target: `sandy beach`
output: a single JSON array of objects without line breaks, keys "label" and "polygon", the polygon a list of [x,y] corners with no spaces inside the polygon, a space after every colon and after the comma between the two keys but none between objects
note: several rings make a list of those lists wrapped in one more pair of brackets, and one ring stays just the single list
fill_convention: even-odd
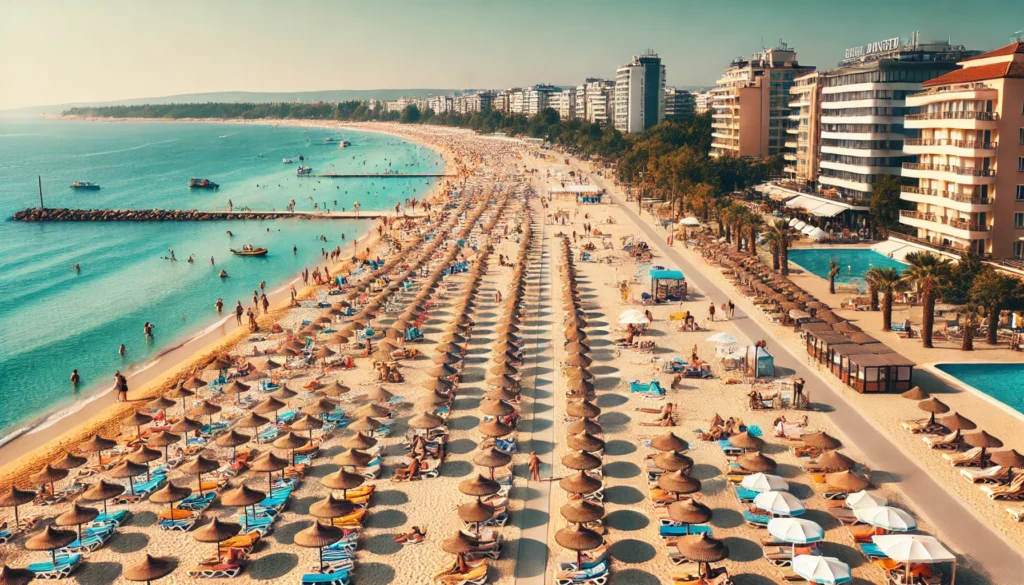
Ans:
[{"label": "sandy beach", "polygon": [[[352,274],[349,291],[327,296],[327,286],[300,290],[298,308],[281,301],[259,323],[261,332],[221,330],[171,368],[139,380],[126,405],[103,404],[76,417],[77,426],[44,443],[22,445],[21,457],[3,466],[3,488],[31,486],[30,475],[94,433],[125,438],[120,421],[193,374],[208,382],[197,393],[223,408],[219,417],[233,425],[266,397],[259,388],[269,359],[288,361],[272,378],[296,392],[285,409],[305,409],[324,397],[315,392],[338,383],[350,389],[335,396],[338,414],[350,425],[380,386],[399,398],[381,405],[392,413],[378,417],[391,432],[378,437],[381,462],[360,526],[352,576],[357,584],[430,583],[433,572],[452,559],[441,543],[462,527],[458,507],[473,501],[459,490],[460,482],[488,472],[473,462],[483,441],[481,405],[495,366],[503,359],[493,348],[509,331],[502,326],[518,293],[520,350],[517,446],[509,465],[514,473],[507,486],[507,523],[494,529],[503,541],[499,558],[486,561],[485,583],[552,583],[563,562],[575,562],[575,553],[556,545],[556,533],[569,526],[558,510],[571,501],[558,482],[574,472],[566,466],[569,390],[564,343],[565,295],[569,282],[562,242],[569,241],[594,383],[593,403],[600,409],[603,524],[610,583],[666,584],[685,567],[673,565],[658,529],[665,510],[651,499],[649,439],[670,431],[688,443],[689,475],[701,483],[694,498],[711,509],[710,528],[730,549],[723,565],[736,585],[782,582],[779,569],[765,558],[760,542],[768,532],[747,523],[734,491],[735,467],[716,441],[700,438],[715,415],[734,419],[766,442],[760,452],[775,461],[777,474],[825,534],[818,550],[851,566],[854,583],[885,583],[884,570],[863,556],[849,530],[833,517],[826,485],[804,469],[809,459],[797,455],[798,443],[773,436],[774,422],[783,414],[793,423],[805,416],[802,433],[823,432],[839,440],[842,451],[874,485],[873,493],[917,518],[917,533],[953,540],[928,507],[904,494],[900,469],[887,469],[857,445],[862,437],[847,435],[830,410],[750,410],[748,377],[724,367],[709,336],[729,333],[743,346],[755,343],[743,321],[756,321],[771,332],[767,347],[805,356],[799,334],[772,323],[694,250],[651,241],[649,264],[677,268],[676,252],[735,302],[744,319],[709,318],[708,306],[725,302],[692,283],[682,302],[642,305],[639,300],[651,285],[624,245],[647,240],[631,212],[608,199],[593,205],[546,194],[573,169],[598,182],[588,167],[508,140],[451,128],[392,124],[295,123],[299,125],[345,127],[387,133],[440,150],[459,178],[431,194],[430,220],[393,223],[371,253],[388,262],[380,272]],[[194,582],[187,572],[213,551],[213,544],[195,542],[192,535],[216,518],[234,521],[239,511],[215,502],[188,532],[161,530],[156,525],[166,506],[144,501],[123,506],[132,514],[105,546],[89,553],[72,576],[81,584],[126,583],[121,569],[144,552],[177,558],[178,569],[160,583]],[[295,583],[317,563],[317,550],[295,546],[297,534],[313,525],[310,506],[332,493],[320,481],[341,469],[334,461],[354,433],[341,428],[319,440],[319,455],[310,461],[268,534],[247,554],[241,581],[281,579]],[[1020,552],[1024,547],[1024,530],[1005,515],[1005,503],[991,501],[921,440],[900,428],[900,420],[922,416],[915,403],[895,395],[859,395],[835,382],[834,389],[899,449]],[[456,331],[466,341],[464,359],[455,364],[459,381],[446,411],[443,462],[425,456],[428,467],[439,464],[437,477],[393,482],[410,461],[405,443],[411,418],[423,415],[440,342]],[[1011,446],[1021,445],[1018,420],[975,395],[949,389],[922,371],[914,381]],[[421,355],[394,359],[402,381],[383,381],[360,345],[364,327],[375,330],[374,344],[404,315],[415,319],[423,340],[397,344]],[[313,351],[332,350],[303,364],[273,352],[340,299],[364,311],[370,322],[356,326],[348,316],[330,317],[322,326],[347,333],[348,343],[337,344],[332,332],[306,330]],[[239,400],[212,389],[220,373],[205,367],[219,356],[256,369],[238,379],[251,387]],[[649,312],[653,319],[639,338],[654,348],[626,348],[620,315],[631,308]],[[890,333],[885,342],[920,363],[962,359],[951,348],[925,350]],[[977,550],[959,550],[958,584],[1003,583],[972,557]],[[694,353],[712,366],[710,379],[678,379],[664,368],[676,357],[689,362]],[[4,562],[15,567],[45,560],[45,553],[25,551],[25,534],[0,547]],[[39,516],[42,527],[69,507],[64,503],[51,506],[24,504],[19,514]],[[840,305],[813,275],[797,274],[793,280],[832,306]],[[243,470],[229,482],[267,491],[266,474]],[[196,453],[229,464],[231,453],[210,438]],[[657,382],[668,391],[660,399],[630,390],[632,382]],[[417,526],[427,535],[422,544],[399,544],[393,539]],[[167,477],[174,485],[195,486],[196,480],[175,467]],[[849,313],[874,336],[877,313]],[[529,479],[529,451],[539,455],[541,481]],[[688,311],[702,329],[688,332],[675,317]],[[674,403],[671,426],[660,426],[657,410]],[[245,446],[284,457],[289,452],[262,444]],[[342,358],[352,356],[355,368],[325,367]],[[442,276],[444,270],[462,262],[471,269]],[[352,268],[347,261],[331,266],[331,275]],[[601,235],[587,235],[584,224],[591,224]],[[996,349],[984,359],[1004,359]],[[820,388],[808,386],[812,403]],[[93,484],[103,473],[81,480]]]}]

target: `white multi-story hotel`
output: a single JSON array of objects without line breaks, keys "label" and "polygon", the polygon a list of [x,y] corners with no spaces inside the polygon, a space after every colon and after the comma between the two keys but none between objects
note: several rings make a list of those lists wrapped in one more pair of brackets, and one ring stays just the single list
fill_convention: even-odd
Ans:
[{"label": "white multi-story hotel", "polygon": [[694,100],[694,114],[701,115],[707,113],[712,109],[713,101],[713,96],[711,92],[703,91],[705,92],[693,92]]},{"label": "white multi-story hotel", "polygon": [[574,119],[576,115],[576,89],[568,89],[552,93],[548,96],[548,106],[558,112],[559,116],[561,120],[567,120]]},{"label": "white multi-story hotel", "polygon": [[650,52],[632,58],[632,62],[617,69],[614,103],[614,127],[623,133],[639,133],[663,121],[665,116],[665,89],[666,70],[657,54]]},{"label": "white multi-story hotel", "polygon": [[608,123],[612,117],[615,86],[615,82],[596,78],[587,78],[584,84],[576,88],[576,118],[582,120],[603,125]]},{"label": "white multi-story hotel", "polygon": [[924,90],[906,96],[906,105],[918,111],[905,117],[905,127],[921,134],[917,137],[904,139],[904,152],[918,156],[917,162],[903,162],[901,175],[917,180],[917,185],[902,187],[901,198],[916,204],[916,210],[901,212],[900,222],[916,229],[916,238],[893,233],[892,238],[944,254],[955,256],[965,251],[998,259],[1024,259],[1024,42],[1016,42],[996,50],[961,60],[963,68],[924,82]]},{"label": "white multi-story hotel", "polygon": [[904,45],[898,37],[847,50],[847,57],[839,68],[828,70],[821,81],[820,156],[818,179],[821,190],[827,194],[854,201],[866,202],[877,182],[885,175],[900,175],[902,163],[913,155],[904,151],[903,140],[914,134],[904,128],[904,116],[909,112],[905,97],[920,90],[924,82],[953,70],[957,61],[975,53],[947,42],[919,43],[916,34]]},{"label": "white multi-story hotel", "polygon": [[665,97],[665,119],[676,120],[685,120],[691,118],[694,113],[694,98],[691,92],[674,88],[666,88],[664,89]]},{"label": "white multi-story hotel", "polygon": [[785,164],[783,172],[787,179],[795,181],[805,187],[813,185],[817,179],[820,130],[820,81],[823,73],[815,71],[794,79],[794,83],[790,90],[791,99],[789,103],[790,110],[789,121],[787,125],[783,153]]},{"label": "white multi-story hotel", "polygon": [[750,60],[739,58],[733,61],[712,91],[712,157],[729,156],[760,158],[778,155],[783,151],[786,135],[785,131],[790,113],[790,89],[795,78],[815,70],[798,64],[795,50],[780,42],[780,46],[755,53]]}]

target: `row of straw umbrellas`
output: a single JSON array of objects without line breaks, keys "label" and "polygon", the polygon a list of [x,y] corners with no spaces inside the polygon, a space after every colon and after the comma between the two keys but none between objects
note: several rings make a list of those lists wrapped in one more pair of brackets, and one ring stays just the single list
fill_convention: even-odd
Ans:
[{"label": "row of straw umbrellas", "polygon": [[[152,411],[166,411],[181,402],[181,419],[167,431],[160,431],[149,436],[145,443],[108,471],[112,478],[129,480],[128,490],[134,495],[134,478],[150,471],[149,462],[169,458],[168,449],[202,427],[201,417],[208,417],[208,423],[213,425],[213,417],[223,408],[206,400],[198,400],[189,418],[188,399],[207,383],[197,376],[190,376],[171,391],[145,404]],[[55,519],[56,523],[30,538],[25,545],[31,550],[49,550],[56,564],[56,550],[81,537],[81,526],[99,517],[99,510],[76,503]],[[308,439],[289,432],[274,441],[274,447],[291,451],[294,465],[294,451],[312,441],[312,431],[322,427],[323,421],[314,417],[333,411],[338,405],[324,397],[303,409],[304,416],[291,426],[292,431],[309,431]],[[233,426],[256,429],[276,421],[276,415],[296,393],[283,385]],[[52,495],[55,483],[67,477],[70,471],[86,464],[89,459],[67,452],[30,477],[36,485],[48,485]],[[164,576],[174,569],[173,559],[159,559],[148,555],[137,565],[125,570],[126,579],[146,581]],[[193,533],[197,541],[218,543],[240,533],[242,526],[217,519]],[[101,480],[81,493],[79,501],[103,503],[105,516],[108,501],[123,494],[127,489],[121,484]],[[221,504],[230,507],[253,507],[268,496],[243,484],[222,494]],[[268,492],[272,493],[272,474],[288,467],[289,461],[269,452],[252,461],[251,471],[268,473]],[[149,496],[152,502],[172,506],[193,494],[190,488],[169,483]],[[199,494],[203,492],[202,475],[220,468],[219,462],[199,456],[179,468],[185,475],[197,475]],[[36,493],[13,486],[0,495],[0,507],[13,507],[18,524],[18,507],[33,500]],[[102,469],[103,453],[117,447],[117,441],[97,435],[77,446],[85,454],[96,453],[98,466]],[[324,478],[324,483],[345,490],[361,486],[363,477],[343,469]],[[335,304],[301,334],[314,336],[349,306],[347,300]],[[352,503],[332,497],[315,508],[333,518],[353,512]],[[135,410],[122,421],[122,426],[135,428],[135,439],[143,437],[142,427],[153,422],[155,417]],[[233,428],[215,441],[218,446],[236,448],[252,440]],[[349,295],[357,295],[374,280],[397,266],[397,257],[360,282]],[[224,395],[238,397],[252,387],[236,380],[220,388]],[[206,367],[206,371],[221,372],[236,365],[225,357],[217,357]],[[352,447],[371,447],[377,441],[360,432],[347,441]],[[306,344],[294,341],[282,345],[281,355],[300,355]],[[336,382],[319,390],[326,396],[339,396],[350,389]],[[397,293],[406,275],[381,294]],[[307,538],[296,537],[296,542],[323,540],[323,535],[310,534]],[[324,345],[316,357],[324,359],[334,354]],[[13,580],[32,572],[8,569]],[[271,358],[263,366],[269,372],[280,365]],[[372,302],[363,308],[364,312],[380,309]],[[78,531],[62,530],[54,526],[78,526]],[[355,329],[348,324],[338,338]],[[370,396],[386,400],[392,396]],[[263,414],[273,414],[275,419],[266,418]],[[379,387],[378,393],[391,394]],[[321,527],[313,526],[311,532],[316,532]]]}]

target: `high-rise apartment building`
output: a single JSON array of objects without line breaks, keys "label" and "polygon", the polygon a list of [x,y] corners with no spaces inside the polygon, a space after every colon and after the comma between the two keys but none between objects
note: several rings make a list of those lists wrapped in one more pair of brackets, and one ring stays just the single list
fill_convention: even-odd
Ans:
[{"label": "high-rise apartment building", "polygon": [[962,68],[923,82],[924,90],[906,95],[906,105],[916,111],[905,116],[904,127],[920,135],[903,140],[904,153],[918,156],[917,162],[902,162],[902,176],[917,180],[917,185],[902,187],[901,198],[916,204],[916,210],[902,212],[900,222],[916,229],[916,238],[894,237],[938,252],[956,255],[964,251],[990,256],[997,259],[1024,258],[1024,42],[1016,42],[996,50],[961,60]]},{"label": "high-rise apartment building", "polygon": [[916,32],[905,45],[898,37],[847,50],[845,59],[840,67],[827,71],[821,81],[821,136],[818,180],[821,191],[840,198],[864,202],[869,198],[875,184],[886,175],[901,175],[901,164],[914,155],[903,151],[903,139],[916,137],[916,130],[905,129],[904,117],[912,108],[906,102],[906,96],[920,90],[923,83],[956,69],[956,62],[977,53],[947,42],[920,43]]},{"label": "high-rise apartment building", "polygon": [[694,113],[694,97],[691,92],[674,88],[665,88],[665,119],[674,120],[685,120],[691,118]]},{"label": "high-rise apartment building", "polygon": [[665,95],[664,91],[666,75],[665,68],[657,54],[649,52],[639,56],[634,56],[631,62],[617,69],[614,99],[614,127],[623,133],[639,133],[663,121],[665,116]]},{"label": "high-rise apartment building", "polygon": [[694,102],[694,113],[697,115],[705,114],[712,110],[713,102],[713,93],[706,91],[702,92],[693,92]]},{"label": "high-rise apartment building", "polygon": [[815,69],[798,65],[796,51],[781,42],[778,47],[766,49],[754,54],[749,60],[740,57],[731,63],[712,91],[712,157],[731,156],[762,158],[780,154],[784,148],[786,127],[790,113],[790,90],[795,79]]},{"label": "high-rise apartment building", "polygon": [[817,179],[820,138],[820,82],[822,74],[816,71],[796,78],[790,90],[790,111],[789,122],[786,127],[786,135],[783,152],[785,161],[784,176],[788,179],[810,188]]},{"label": "high-rise apartment building", "polygon": [[615,85],[614,81],[595,78],[587,78],[584,85],[576,87],[576,118],[589,122],[605,125],[613,119]]},{"label": "high-rise apartment building", "polygon": [[558,112],[559,116],[561,120],[568,120],[576,118],[576,88],[559,91],[550,94],[548,106]]}]

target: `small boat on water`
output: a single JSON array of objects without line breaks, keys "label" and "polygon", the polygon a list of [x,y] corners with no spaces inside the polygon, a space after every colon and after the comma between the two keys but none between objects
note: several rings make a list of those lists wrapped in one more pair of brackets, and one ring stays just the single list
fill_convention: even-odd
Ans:
[{"label": "small boat on water", "polygon": [[283,164],[293,164],[294,162],[292,159],[288,158],[283,158],[282,161]]},{"label": "small boat on water", "polygon": [[77,181],[70,186],[71,189],[78,190],[98,190],[101,188],[100,185],[91,182]]},{"label": "small boat on water", "polygon": [[265,256],[268,252],[267,248],[261,247],[257,248],[247,244],[240,249],[229,249],[233,254],[241,256]]},{"label": "small boat on water", "polygon": [[302,166],[300,165],[297,169],[297,175],[301,176],[304,175],[310,175],[313,169],[309,166]]},{"label": "small boat on water", "polygon": [[351,142],[347,140],[342,140],[339,145],[339,148],[345,148],[351,146]]},{"label": "small boat on water", "polygon": [[213,182],[208,179],[201,179],[194,177],[189,180],[188,187],[192,188],[207,189],[215,190],[218,189],[219,185]]}]

